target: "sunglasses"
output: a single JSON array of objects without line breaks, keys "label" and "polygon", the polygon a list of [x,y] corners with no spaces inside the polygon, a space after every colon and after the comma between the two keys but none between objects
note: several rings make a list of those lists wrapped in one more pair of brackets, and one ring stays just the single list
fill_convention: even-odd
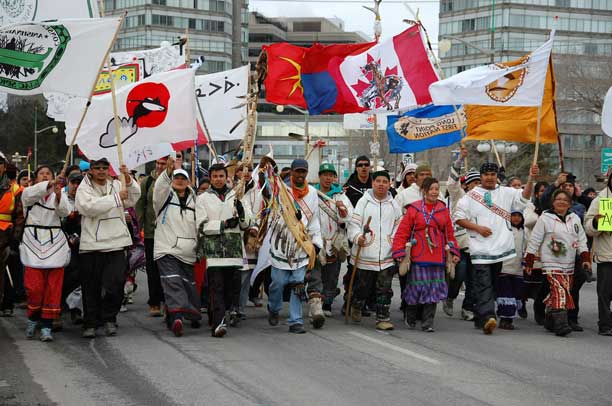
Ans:
[{"label": "sunglasses", "polygon": [[107,166],[95,166],[90,169],[97,170],[107,170],[110,168]]},{"label": "sunglasses", "polygon": [[177,159],[181,159],[182,157],[182,155],[178,155],[177,153],[176,157]]},{"label": "sunglasses", "polygon": [[359,168],[365,167],[369,167],[371,165],[368,163],[360,163],[355,166]]}]

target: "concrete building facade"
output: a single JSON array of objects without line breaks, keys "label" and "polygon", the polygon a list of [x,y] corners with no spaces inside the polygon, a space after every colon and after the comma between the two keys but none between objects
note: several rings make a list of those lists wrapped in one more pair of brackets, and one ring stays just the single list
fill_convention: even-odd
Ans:
[{"label": "concrete building facade", "polygon": [[442,68],[447,76],[492,61],[505,61],[517,58],[535,49],[547,39],[551,28],[556,28],[553,56],[557,85],[557,118],[565,161],[565,169],[574,172],[584,184],[593,184],[599,171],[599,150],[608,143],[600,128],[601,101],[612,81],[612,0],[441,0],[439,39],[450,41],[452,45],[446,53],[441,53]]},{"label": "concrete building facade", "polygon": [[247,62],[248,36],[248,1],[238,0],[104,0],[106,15],[117,15],[125,10],[129,11],[124,26],[120,33],[115,49],[122,50],[145,49],[159,47],[163,41],[174,43],[189,30],[190,44],[192,59],[203,56],[204,61],[199,73],[211,73],[230,69]]}]

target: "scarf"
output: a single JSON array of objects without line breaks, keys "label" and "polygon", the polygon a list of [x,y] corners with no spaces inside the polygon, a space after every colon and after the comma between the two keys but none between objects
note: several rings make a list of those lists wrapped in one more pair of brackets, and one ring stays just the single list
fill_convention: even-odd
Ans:
[{"label": "scarf", "polygon": [[[343,193],[343,191],[342,187],[338,184],[333,183],[335,184],[332,184],[330,190],[325,194],[332,199],[334,195],[341,193]],[[314,186],[317,190],[321,191],[320,183],[319,183]]]},{"label": "scarf", "polygon": [[227,184],[226,186],[225,184],[222,188],[218,189],[211,185],[211,189],[216,193],[221,201],[225,201],[225,196],[228,190]]},{"label": "scarf", "polygon": [[296,200],[301,200],[307,195],[309,190],[308,185],[305,184],[301,189],[296,187],[293,183],[292,180],[290,184],[291,186],[291,190],[293,195]]}]

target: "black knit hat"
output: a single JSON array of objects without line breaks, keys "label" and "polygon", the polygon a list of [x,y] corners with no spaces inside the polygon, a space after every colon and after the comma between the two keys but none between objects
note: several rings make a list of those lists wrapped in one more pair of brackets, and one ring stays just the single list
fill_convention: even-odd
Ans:
[{"label": "black knit hat", "polygon": [[492,162],[487,162],[483,163],[480,169],[480,174],[486,173],[489,172],[493,172],[498,173],[499,171],[499,167],[496,163]]}]

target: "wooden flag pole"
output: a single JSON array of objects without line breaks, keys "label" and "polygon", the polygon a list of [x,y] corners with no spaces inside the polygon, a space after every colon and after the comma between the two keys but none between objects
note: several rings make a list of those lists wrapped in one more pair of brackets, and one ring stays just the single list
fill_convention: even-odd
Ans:
[{"label": "wooden flag pole", "polygon": [[[112,68],[112,63],[109,51],[106,55],[109,78],[110,84],[113,109],[113,116],[115,132],[115,139],[117,146],[118,159],[120,167],[124,165],[121,136],[121,127],[119,121],[117,104],[116,95],[116,91]],[[120,172],[119,176],[123,190],[127,189],[127,181],[124,174]],[[100,12],[102,17],[105,17],[104,1],[101,1]],[[119,170],[121,168],[114,168]]]},{"label": "wooden flag pole", "polygon": [[70,155],[88,111],[91,104],[91,101],[98,83],[99,77],[105,65],[118,36],[118,35],[128,11],[125,11],[121,17],[120,22],[113,37],[101,62],[90,92],[87,102],[69,146],[65,158],[63,167],[61,173],[65,173],[69,163]]},{"label": "wooden flag pole", "polygon": [[535,149],[534,154],[533,165],[536,165],[538,160],[540,141],[541,124],[542,106],[542,102],[538,107],[538,111],[536,132],[536,136]]},{"label": "wooden flag pole", "polygon": [[[191,174],[192,186],[197,186],[196,171],[196,162],[197,144],[198,136],[196,131],[196,136],[194,140],[194,144],[191,148],[190,154],[191,168]],[[187,69],[190,69],[191,65],[190,54],[190,45],[189,28],[186,28],[185,33],[185,61]],[[196,103],[199,104],[199,103],[196,96]]]},{"label": "wooden flag pole", "polygon": [[[414,13],[410,7],[406,4],[408,8],[413,14],[415,20],[405,20],[403,21],[409,24],[417,24],[423,31],[425,35],[427,43],[427,47],[431,57],[433,59],[439,75],[441,79],[445,79],[444,71],[442,69],[438,59],[433,51],[429,35],[419,18],[418,13]],[[467,136],[465,131],[464,124],[467,126],[467,122],[465,124],[455,104],[452,104],[453,109],[459,124],[462,135],[460,143],[461,148],[465,148],[464,138]],[[469,169],[468,160],[466,156],[464,159],[464,165],[467,172]]]},{"label": "wooden flag pole", "polygon": [[[371,149],[373,170],[376,171],[378,166],[378,156],[380,152],[379,138],[378,129],[378,120],[377,115],[375,112],[373,123],[373,139]],[[381,34],[381,26],[380,5],[383,0],[374,0],[374,7],[362,6],[373,13],[375,17],[374,26],[374,31],[376,42],[378,42],[380,38]]]},{"label": "wooden flag pole", "polygon": [[[107,56],[107,64],[109,75],[111,91],[111,95],[113,108],[114,121],[115,135],[115,139],[117,146],[117,151],[118,159],[120,167],[124,165],[124,160],[122,147],[121,132],[121,128],[119,120],[117,103],[116,96],[116,91],[112,69],[110,54],[110,52]],[[119,176],[123,190],[127,189],[127,181],[124,174],[120,172]],[[119,170],[121,168],[115,168]]]},{"label": "wooden flag pole", "polygon": [[496,157],[497,162],[500,167],[502,166],[502,163],[499,154],[495,145],[495,142],[492,140],[490,140],[490,141],[492,148],[493,151]]}]

